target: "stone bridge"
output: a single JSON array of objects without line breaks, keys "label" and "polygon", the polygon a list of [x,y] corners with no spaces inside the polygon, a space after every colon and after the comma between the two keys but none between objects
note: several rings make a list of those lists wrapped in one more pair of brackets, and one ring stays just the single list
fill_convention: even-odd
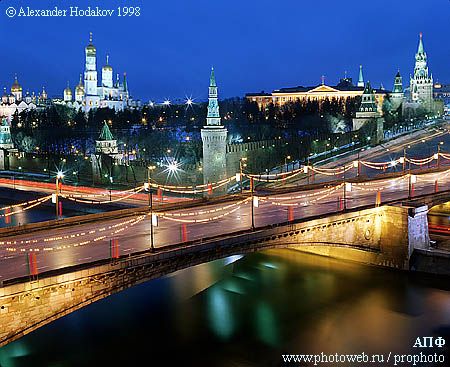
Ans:
[{"label": "stone bridge", "polygon": [[410,257],[414,249],[423,249],[429,246],[427,206],[410,205],[382,206],[349,211],[332,215],[316,217],[233,233],[180,244],[161,249],[154,253],[143,252],[113,260],[108,259],[43,273],[36,279],[24,278],[9,281],[0,288],[0,347],[52,321],[110,295],[148,280],[159,277],[174,271],[234,254],[239,254],[271,248],[287,248],[380,266],[408,270]]}]

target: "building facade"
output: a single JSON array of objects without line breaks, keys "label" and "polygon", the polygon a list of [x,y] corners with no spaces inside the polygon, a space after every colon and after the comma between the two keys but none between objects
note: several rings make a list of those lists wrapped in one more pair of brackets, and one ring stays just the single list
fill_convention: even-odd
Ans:
[{"label": "building facade", "polygon": [[201,130],[201,135],[203,147],[203,178],[205,184],[217,182],[226,178],[226,157],[227,135],[227,130],[221,123],[218,101],[218,90],[215,78],[214,70],[212,67],[210,77],[209,94],[206,124]]},{"label": "building facade", "polygon": [[[311,100],[312,101],[322,101],[326,99],[341,99],[354,98],[363,94],[364,90],[364,82],[361,65],[357,86],[354,85],[351,78],[343,78],[337,85],[333,86],[326,85],[322,79],[322,84],[317,86],[307,87],[300,86],[288,88],[284,88],[273,90],[272,93],[246,93],[247,101],[256,102],[260,109],[264,109],[270,104],[281,106],[286,103]],[[379,110],[381,111],[382,105],[384,98],[390,91],[382,89],[373,89]]]},{"label": "building facade", "polygon": [[435,100],[440,101],[442,102],[445,116],[450,116],[450,84],[446,84],[436,83],[434,85],[433,92],[433,96]]},{"label": "building facade", "polygon": [[10,150],[14,148],[14,145],[12,139],[10,130],[10,126],[6,118],[2,118],[2,121],[0,127],[0,148],[3,149]]}]

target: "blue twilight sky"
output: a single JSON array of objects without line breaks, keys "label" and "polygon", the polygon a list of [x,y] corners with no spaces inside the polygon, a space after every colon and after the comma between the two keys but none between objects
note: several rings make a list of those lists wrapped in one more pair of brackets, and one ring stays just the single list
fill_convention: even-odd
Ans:
[{"label": "blue twilight sky", "polygon": [[[280,87],[318,84],[322,74],[326,76],[326,83],[336,84],[346,71],[356,80],[359,64],[363,64],[365,77],[378,87],[381,81],[388,90],[392,88],[393,78],[398,68],[407,84],[414,65],[414,54],[417,48],[419,32],[423,32],[425,49],[429,58],[429,66],[435,80],[450,83],[450,0],[382,0],[372,1],[350,0],[322,0],[312,1],[290,0],[121,0],[1,0],[0,5],[0,32],[2,41],[0,69],[0,86],[10,86],[16,72],[24,90],[40,90],[44,84],[50,96],[61,95],[68,81],[74,87],[84,67],[84,47],[88,44],[89,31],[94,32],[94,43],[97,48],[97,69],[101,68],[108,52],[114,73],[126,71],[132,96],[146,101],[181,98],[191,95],[198,100],[206,98],[210,66],[214,64],[221,97],[242,96],[247,92],[270,91]],[[119,6],[140,6],[142,16],[125,18],[64,17],[54,18],[6,17],[5,10],[10,7],[30,6],[33,10],[56,7],[66,9],[72,6],[114,9]]]}]

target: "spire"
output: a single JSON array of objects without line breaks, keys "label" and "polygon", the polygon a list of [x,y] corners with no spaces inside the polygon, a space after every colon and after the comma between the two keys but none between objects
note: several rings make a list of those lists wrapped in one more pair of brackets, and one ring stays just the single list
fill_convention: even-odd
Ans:
[{"label": "spire", "polygon": [[392,92],[395,93],[403,93],[403,89],[402,78],[400,74],[400,73],[399,69],[395,77],[394,82],[394,88]]},{"label": "spire", "polygon": [[422,38],[423,37],[422,32],[420,32],[419,37],[419,42],[418,49],[417,53],[419,54],[423,54],[424,52],[424,50]]},{"label": "spire", "polygon": [[106,65],[110,64],[109,63],[109,54],[107,54],[106,57]]},{"label": "spire", "polygon": [[367,81],[363,94],[371,94],[373,90],[372,89],[370,82],[371,81]]},{"label": "spire", "polygon": [[367,81],[366,85],[365,86],[363,94],[361,98],[361,104],[359,110],[359,112],[364,113],[371,112],[369,113],[377,112],[377,104],[376,100],[375,93],[371,86],[370,81]]},{"label": "spire", "polygon": [[362,65],[360,65],[359,76],[357,86],[360,87],[364,87],[364,81],[363,74]]},{"label": "spire", "polygon": [[128,91],[127,80],[126,76],[127,76],[126,72],[124,72],[123,79],[123,89],[126,93]]},{"label": "spire", "polygon": [[216,83],[215,78],[214,69],[212,66],[211,70],[210,81],[210,87],[216,87]]},{"label": "spire", "polygon": [[107,141],[114,140],[114,138],[106,121],[105,121],[99,138],[100,140]]},{"label": "spire", "polygon": [[93,44],[93,39],[92,32],[90,32],[89,37],[89,43],[86,47],[86,54],[89,56],[95,56],[96,52],[96,49],[94,45]]},{"label": "spire", "polygon": [[216,127],[221,127],[221,120],[219,112],[218,97],[217,87],[214,73],[214,69],[212,67],[211,71],[210,80],[209,93],[207,113],[207,126]]}]

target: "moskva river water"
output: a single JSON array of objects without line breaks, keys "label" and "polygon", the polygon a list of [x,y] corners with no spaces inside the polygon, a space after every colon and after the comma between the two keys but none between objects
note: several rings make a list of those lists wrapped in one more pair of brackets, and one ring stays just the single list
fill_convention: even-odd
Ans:
[{"label": "moskva river water", "polygon": [[[0,367],[124,366],[286,366],[282,359],[282,354],[333,354],[364,353],[368,355],[409,354],[424,352],[443,354],[447,362],[436,366],[448,366],[450,335],[450,280],[392,271],[305,254],[291,250],[271,250],[243,256],[235,256],[194,267],[145,283],[109,297],[47,325],[0,349]],[[445,337],[447,345],[441,348],[423,349],[412,348],[417,337]],[[314,363],[297,363],[289,365],[308,366]],[[350,364],[330,363],[335,366],[349,366]]]}]

